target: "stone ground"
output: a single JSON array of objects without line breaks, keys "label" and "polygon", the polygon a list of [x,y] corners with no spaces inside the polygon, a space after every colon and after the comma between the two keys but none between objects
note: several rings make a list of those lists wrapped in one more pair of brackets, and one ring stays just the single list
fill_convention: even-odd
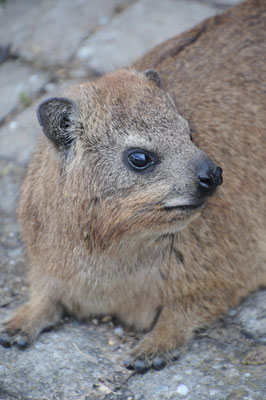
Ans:
[{"label": "stone ground", "polygon": [[[94,77],[111,70],[129,64],[155,45],[191,27],[206,18],[224,10],[238,0],[96,0],[0,0],[0,250],[0,320],[4,319],[14,307],[27,298],[27,286],[24,275],[26,260],[16,221],[16,206],[19,187],[32,150],[38,141],[40,133],[35,114],[36,107],[43,97],[50,97],[74,82]],[[149,371],[145,376],[138,376],[123,368],[122,361],[128,350],[140,337],[118,325],[107,317],[81,323],[68,319],[53,331],[44,333],[31,348],[24,351],[0,348],[0,400],[21,399],[77,400],[110,399],[133,400],[168,399],[232,399],[261,400],[266,398],[266,290],[253,295],[240,306],[218,321],[209,329],[198,334],[179,361],[159,372]]]}]

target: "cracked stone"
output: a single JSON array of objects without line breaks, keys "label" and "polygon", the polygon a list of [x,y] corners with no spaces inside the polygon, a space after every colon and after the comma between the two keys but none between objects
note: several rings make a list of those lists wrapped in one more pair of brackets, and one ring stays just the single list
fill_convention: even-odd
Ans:
[{"label": "cracked stone", "polygon": [[[7,124],[4,124],[0,129],[0,154],[25,165],[29,160],[31,154],[38,142],[41,136],[41,129],[38,123],[36,115],[36,110],[41,101],[48,97],[52,97],[60,94],[65,89],[73,84],[73,81],[64,81],[58,84],[49,84],[45,85],[44,90],[46,93],[29,107],[25,109],[17,115],[13,117],[11,121]],[[0,70],[0,81],[1,79],[1,68]],[[0,95],[0,106],[2,97]]]},{"label": "cracked stone", "polygon": [[170,0],[166,0],[162,2],[156,2],[156,8],[154,5],[154,0],[143,0],[135,3],[114,18],[104,27],[96,32],[81,44],[82,45],[76,53],[75,58],[80,59],[82,64],[87,67],[100,73],[106,73],[121,67],[129,65],[146,52],[159,43],[164,41],[192,27],[204,19],[209,17],[217,13],[218,9],[214,6],[193,1],[179,0],[181,1]]},{"label": "cracked stone", "polygon": [[16,54],[30,61],[37,61],[44,65],[49,66],[64,65],[68,63],[74,53],[84,38],[88,37],[97,27],[106,23],[115,12],[117,8],[128,2],[124,0],[77,0],[74,2],[66,0],[9,0],[2,8],[0,16],[0,29],[1,45],[11,43],[11,51]]},{"label": "cracked stone", "polygon": [[49,74],[33,67],[25,64],[18,60],[14,61],[7,61],[0,65],[0,85],[1,89],[0,104],[0,123],[11,113],[28,105],[34,97],[41,91],[44,86],[50,79]]}]

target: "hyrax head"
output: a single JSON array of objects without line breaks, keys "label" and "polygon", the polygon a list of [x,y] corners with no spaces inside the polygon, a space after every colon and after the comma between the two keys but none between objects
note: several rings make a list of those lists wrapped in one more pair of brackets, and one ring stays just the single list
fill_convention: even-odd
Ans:
[{"label": "hyrax head", "polygon": [[46,144],[52,154],[59,162],[64,173],[65,188],[61,191],[71,192],[80,230],[84,230],[90,241],[99,241],[103,244],[134,236],[155,236],[180,230],[199,214],[207,197],[213,193],[216,187],[222,183],[222,170],[218,167],[198,148],[192,143],[189,126],[186,120],[179,115],[169,95],[161,88],[158,74],[151,69],[143,73],[126,70],[121,70],[101,78],[94,82],[76,86],[69,90],[66,97],[49,99],[40,104],[37,112],[39,121],[48,140]]}]

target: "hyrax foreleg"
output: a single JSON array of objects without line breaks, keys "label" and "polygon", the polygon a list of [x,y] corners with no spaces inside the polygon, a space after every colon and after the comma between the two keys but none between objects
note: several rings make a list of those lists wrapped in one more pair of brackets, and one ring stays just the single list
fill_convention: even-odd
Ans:
[{"label": "hyrax foreleg", "polygon": [[[204,299],[200,299],[198,303],[193,303],[189,300],[182,305],[167,306],[162,309],[152,330],[146,334],[140,343],[134,347],[129,357],[125,362],[127,368],[135,370],[140,373],[144,373],[148,368],[160,369],[164,367],[167,362],[176,360],[179,356],[183,345],[191,339],[195,330],[206,325],[212,321],[215,313],[221,313],[221,305],[214,306],[208,310],[208,304],[204,304]],[[205,313],[201,312],[205,307]]]},{"label": "hyrax foreleg", "polygon": [[4,323],[4,330],[0,337],[0,343],[7,348],[14,344],[21,348],[24,348],[31,344],[43,330],[53,326],[59,321],[62,315],[62,306],[44,293],[34,293],[31,297],[28,303],[19,307],[15,312],[11,318]]}]

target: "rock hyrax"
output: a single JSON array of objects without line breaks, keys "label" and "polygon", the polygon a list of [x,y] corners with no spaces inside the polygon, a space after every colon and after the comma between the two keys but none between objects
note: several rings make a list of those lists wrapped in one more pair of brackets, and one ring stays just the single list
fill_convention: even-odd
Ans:
[{"label": "rock hyrax", "polygon": [[[192,337],[194,330],[211,322],[251,291],[266,283],[263,209],[265,202],[264,150],[262,144],[265,126],[265,96],[260,83],[266,66],[262,61],[262,13],[258,2],[252,1],[253,23],[248,24],[250,8],[243,4],[218,19],[208,20],[197,28],[157,48],[131,69],[117,71],[95,81],[73,87],[61,97],[46,100],[38,107],[38,118],[44,134],[29,166],[21,191],[19,213],[22,235],[29,255],[30,301],[18,309],[6,325],[6,332],[0,341],[7,346],[14,344],[23,347],[36,338],[43,329],[57,323],[65,310],[80,318],[107,313],[115,316],[128,325],[147,332],[142,341],[133,349],[126,365],[142,373],[150,366],[161,369],[167,360],[177,356],[176,350]],[[189,81],[191,88],[185,107],[191,112],[190,125],[184,117],[184,91]],[[144,69],[156,66],[161,72],[161,81],[157,71]],[[211,196],[222,182],[222,167],[224,171],[224,184]],[[191,125],[193,129],[194,144],[191,139]],[[218,40],[212,40],[216,31]]]}]

